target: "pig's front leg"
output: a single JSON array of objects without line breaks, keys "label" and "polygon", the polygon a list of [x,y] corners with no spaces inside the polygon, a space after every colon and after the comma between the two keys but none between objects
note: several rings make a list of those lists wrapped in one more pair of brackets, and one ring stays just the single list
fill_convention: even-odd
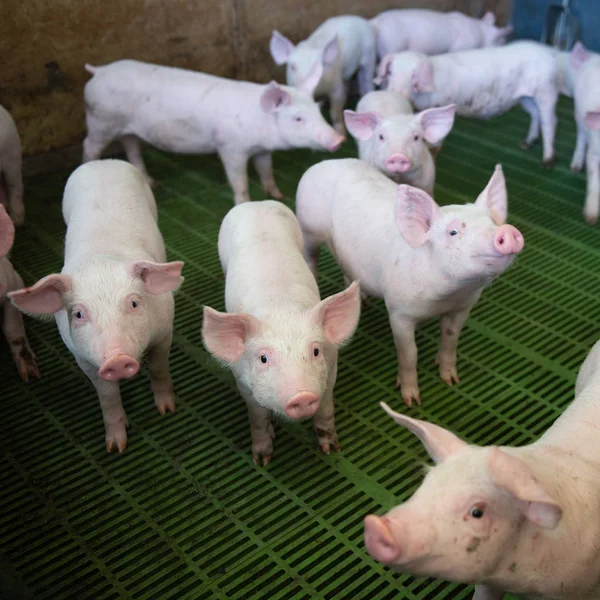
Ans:
[{"label": "pig's front leg", "polygon": [[451,385],[460,381],[457,372],[457,347],[461,330],[470,312],[470,308],[458,312],[444,315],[440,318],[441,337],[441,341],[439,350],[435,361],[439,368],[440,377],[446,384]]},{"label": "pig's front leg", "polygon": [[584,209],[584,215],[585,221],[589,224],[597,224],[600,208],[600,155],[596,154],[593,148],[594,144],[590,143],[588,150],[586,159],[587,169],[587,184],[586,197]]},{"label": "pig's front leg", "polygon": [[587,136],[586,129],[583,123],[577,122],[577,136],[576,147],[571,162],[570,169],[575,172],[580,171],[583,167],[587,142]]},{"label": "pig's front leg", "polygon": [[404,316],[393,312],[388,308],[390,316],[390,322],[392,330],[397,354],[398,366],[398,373],[396,387],[401,389],[402,398],[406,405],[411,407],[414,400],[420,406],[421,400],[418,384],[417,367],[417,349],[415,339],[415,322]]},{"label": "pig's front leg", "polygon": [[538,140],[540,131],[540,117],[537,105],[532,97],[525,97],[520,100],[521,107],[530,115],[530,125],[528,133],[525,140],[521,142],[520,147],[523,149],[528,149],[532,147],[534,143]]},{"label": "pig's front leg", "polygon": [[540,117],[543,142],[543,166],[550,169],[554,164],[554,142],[557,119],[555,111],[557,99],[557,91],[544,93],[535,99],[538,107]]},{"label": "pig's front leg", "polygon": [[[26,335],[22,313],[17,309],[6,299],[4,303],[0,302],[0,321],[2,316],[1,311],[4,305],[4,317],[2,326],[4,335],[10,347],[13,358],[18,370],[19,375],[23,381],[28,382],[30,377],[40,378],[40,374],[36,359],[29,345]],[[21,280],[19,289],[24,286]]]},{"label": "pig's front leg", "polygon": [[503,600],[504,592],[495,588],[485,585],[475,585],[475,592],[472,600]]},{"label": "pig's front leg", "polygon": [[125,135],[120,140],[126,154],[128,161],[134,165],[142,174],[147,182],[151,187],[155,187],[157,183],[148,173],[142,156],[141,141],[136,135]]},{"label": "pig's front leg", "polygon": [[252,454],[254,464],[266,466],[270,463],[273,453],[273,441],[275,435],[271,419],[271,411],[256,402],[250,393],[245,391],[240,387],[240,392],[247,404],[252,440]]},{"label": "pig's front leg", "polygon": [[234,149],[220,149],[219,154],[222,161],[229,182],[234,192],[234,203],[237,205],[250,200],[248,188],[247,166],[248,156],[244,153],[240,153]]},{"label": "pig's front leg", "polygon": [[172,335],[170,335],[159,343],[149,348],[148,359],[148,365],[154,397],[155,405],[160,414],[164,415],[167,410],[175,412],[175,398],[173,386],[169,368],[169,356],[172,340]]},{"label": "pig's front leg", "polygon": [[272,163],[272,156],[270,152],[265,152],[255,155],[253,159],[254,166],[260,177],[261,182],[266,198],[273,198],[279,200],[283,199],[284,196],[276,184],[274,177]]},{"label": "pig's front leg", "polygon": [[333,394],[333,381],[328,387],[320,402],[319,408],[313,419],[314,430],[319,444],[323,452],[328,455],[333,451],[336,452],[340,450],[340,447],[335,426],[335,408]]},{"label": "pig's front leg", "polygon": [[345,136],[346,134],[343,117],[343,111],[346,103],[348,91],[348,83],[341,81],[333,90],[329,95],[330,105],[330,111],[333,127],[340,135]]}]

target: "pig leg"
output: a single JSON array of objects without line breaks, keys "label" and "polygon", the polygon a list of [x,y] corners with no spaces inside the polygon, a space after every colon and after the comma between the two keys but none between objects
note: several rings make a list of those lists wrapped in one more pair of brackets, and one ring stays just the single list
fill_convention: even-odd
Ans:
[{"label": "pig leg", "polygon": [[303,231],[304,235],[304,258],[317,282],[318,280],[318,264],[322,242],[322,240],[315,239],[310,233]]},{"label": "pig leg", "polygon": [[3,166],[3,177],[6,188],[8,203],[8,210],[11,218],[16,226],[21,226],[24,222],[25,210],[23,200],[23,183],[21,171],[21,162],[19,157],[8,161]]},{"label": "pig leg", "polygon": [[256,402],[250,393],[243,392],[241,387],[240,392],[247,405],[251,430],[252,446],[253,464],[266,466],[270,463],[273,453],[273,441],[275,435],[271,419],[271,411]]},{"label": "pig leg", "polygon": [[219,151],[219,155],[222,161],[230,185],[234,192],[234,203],[237,205],[251,200],[249,195],[248,186],[247,167],[248,155],[232,152],[224,149]]},{"label": "pig leg", "polygon": [[333,385],[335,381],[335,374],[334,372],[333,382],[328,386],[326,391],[322,398],[317,412],[314,417],[313,423],[318,442],[323,452],[328,455],[333,451],[336,452],[340,450],[340,447],[335,427],[335,421],[334,417],[335,409],[333,394]]},{"label": "pig leg", "polygon": [[575,172],[580,171],[583,167],[587,142],[587,135],[585,126],[583,124],[577,123],[577,136],[576,147],[571,161],[570,169]]},{"label": "pig leg", "polygon": [[586,159],[587,169],[587,184],[586,197],[584,209],[584,217],[586,222],[593,225],[597,223],[600,209],[600,156],[594,152],[593,147],[594,144],[590,143],[588,150]]},{"label": "pig leg", "polygon": [[284,196],[276,184],[274,177],[272,163],[272,155],[269,151],[255,155],[253,159],[254,166],[260,177],[261,183],[266,197],[280,200],[284,198]]},{"label": "pig leg", "polygon": [[[31,350],[26,335],[22,313],[17,309],[7,300],[4,301],[4,317],[2,327],[4,335],[11,349],[14,361],[17,367],[19,375],[23,381],[28,382],[30,377],[40,378],[40,374],[35,356]],[[18,289],[23,288],[23,282],[19,281]]]},{"label": "pig leg", "polygon": [[373,90],[374,86],[373,80],[375,75],[376,59],[375,48],[370,48],[364,52],[363,58],[357,75],[359,91],[361,97]]},{"label": "pig leg", "polygon": [[84,139],[83,146],[83,151],[82,162],[87,162],[98,159],[101,157],[103,151],[113,139],[109,137],[93,136],[88,133],[88,136]]},{"label": "pig leg", "polygon": [[402,399],[409,408],[414,401],[421,406],[421,399],[418,385],[417,368],[417,348],[415,340],[415,323],[404,316],[393,312],[388,309],[390,316],[390,320],[397,354],[398,366],[398,373],[396,387],[401,389]]},{"label": "pig leg", "polygon": [[536,101],[540,116],[541,124],[541,129],[543,141],[543,166],[550,169],[554,164],[554,142],[557,119],[556,118],[555,110],[557,99],[557,94],[555,90],[554,92],[548,92],[536,98]]},{"label": "pig leg", "polygon": [[[360,294],[363,307],[369,306],[368,305],[368,297],[366,293],[361,290]],[[349,288],[353,281],[353,280],[347,276],[345,274],[344,276],[344,284],[345,288]]]},{"label": "pig leg", "polygon": [[503,600],[504,592],[491,587],[486,585],[475,585],[475,592],[472,600]]},{"label": "pig leg", "polygon": [[157,183],[147,172],[143,159],[141,149],[141,141],[136,135],[125,135],[120,140],[127,156],[127,160],[135,166],[143,175],[148,184],[152,187],[156,187]]},{"label": "pig leg", "polygon": [[170,375],[169,366],[169,355],[173,336],[169,335],[167,339],[149,348],[148,359],[148,365],[151,381],[151,385],[154,395],[155,405],[160,414],[164,415],[167,410],[175,412],[175,398],[172,380]]},{"label": "pig leg", "polygon": [[457,347],[461,330],[470,312],[470,308],[459,312],[443,315],[440,320],[441,334],[441,339],[440,348],[436,357],[436,363],[439,367],[440,378],[448,385],[459,382],[457,371]]},{"label": "pig leg", "polygon": [[530,116],[530,127],[526,139],[519,144],[522,149],[528,149],[532,147],[539,138],[540,130],[540,115],[535,101],[530,97],[524,97],[519,101],[522,107]]},{"label": "pig leg", "polygon": [[329,95],[330,105],[330,112],[333,125],[334,128],[340,135],[345,136],[346,134],[343,117],[343,111],[346,103],[348,91],[348,83],[341,81]]}]

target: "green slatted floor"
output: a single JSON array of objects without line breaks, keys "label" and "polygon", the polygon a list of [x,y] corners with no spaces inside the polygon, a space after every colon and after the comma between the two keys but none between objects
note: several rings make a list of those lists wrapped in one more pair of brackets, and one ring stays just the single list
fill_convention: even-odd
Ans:
[{"label": "green slatted floor", "polygon": [[[217,227],[233,202],[217,157],[181,157],[148,151],[148,168],[163,184],[155,191],[169,258],[185,260],[185,283],[177,297],[172,369],[178,396],[177,414],[162,417],[155,411],[146,372],[121,387],[131,426],[125,455],[105,454],[102,416],[93,390],[61,342],[54,324],[27,321],[30,341],[39,358],[43,380],[25,386],[17,378],[4,341],[0,341],[0,587],[4,598],[95,599],[122,598],[151,599],[415,599],[470,598],[471,588],[394,574],[371,559],[364,550],[362,520],[368,512],[382,512],[410,495],[420,481],[426,456],[416,438],[394,424],[377,405],[382,400],[403,411],[395,385],[395,354],[383,302],[375,301],[364,311],[357,334],[341,354],[337,389],[337,424],[343,452],[328,458],[319,452],[308,423],[278,425],[274,461],[265,469],[252,465],[247,414],[228,371],[220,368],[202,348],[200,334],[202,304],[223,309],[223,281],[216,248]],[[409,413],[448,426],[473,443],[524,444],[541,434],[571,399],[577,368],[600,335],[598,313],[600,290],[600,228],[586,227],[581,216],[586,178],[568,172],[575,130],[570,103],[560,102],[557,151],[559,163],[552,173],[541,170],[541,148],[524,153],[516,146],[527,130],[527,116],[519,109],[491,122],[459,120],[439,156],[436,198],[442,204],[475,199],[500,161],[508,179],[510,219],[526,236],[526,249],[514,267],[485,292],[469,319],[459,347],[460,385],[448,389],[439,379],[433,362],[439,337],[437,323],[430,323],[418,332],[420,382],[424,406]],[[28,226],[18,233],[13,260],[27,283],[61,267],[63,231],[59,204],[68,171],[27,179]],[[275,155],[276,177],[290,205],[300,176],[308,166],[329,156],[302,151]],[[326,252],[321,261],[320,291],[326,296],[342,289],[342,276]],[[354,143],[347,143],[338,156],[354,156]],[[251,194],[259,200],[262,193],[253,175]]]}]

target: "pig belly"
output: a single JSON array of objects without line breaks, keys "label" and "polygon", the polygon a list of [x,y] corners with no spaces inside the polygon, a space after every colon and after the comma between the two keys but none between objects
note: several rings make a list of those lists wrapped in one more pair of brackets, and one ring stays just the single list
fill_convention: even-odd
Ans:
[{"label": "pig belly", "polygon": [[216,137],[213,126],[206,124],[199,123],[197,118],[171,118],[152,123],[148,125],[135,127],[133,133],[148,143],[161,150],[185,154],[199,154],[215,152],[217,148]]},{"label": "pig belly", "polygon": [[497,87],[495,87],[485,90],[466,98],[460,100],[457,104],[457,115],[482,119],[488,119],[502,114],[508,111],[518,103],[519,98],[509,97],[503,97],[499,94]]}]

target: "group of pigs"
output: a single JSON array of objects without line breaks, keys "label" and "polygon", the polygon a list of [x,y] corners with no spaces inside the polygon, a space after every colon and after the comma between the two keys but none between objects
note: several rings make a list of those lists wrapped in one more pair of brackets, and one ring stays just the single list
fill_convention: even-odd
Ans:
[{"label": "group of pigs", "polygon": [[[349,15],[330,19],[298,46],[274,31],[270,49],[277,64],[287,63],[288,86],[234,81],[200,73],[125,60],[101,67],[85,66],[94,75],[85,88],[87,127],[83,164],[68,178],[61,207],[67,228],[63,269],[26,288],[6,256],[24,216],[19,134],[7,111],[0,109],[0,302],[4,309],[3,329],[22,380],[40,374],[26,337],[21,314],[54,315],[62,339],[96,389],[104,417],[107,451],[126,449],[128,421],[120,397],[119,380],[135,376],[145,355],[156,407],[162,413],[176,410],[169,364],[174,312],[173,292],[182,284],[182,262],[168,262],[157,222],[157,209],[140,149],[142,141],[173,153],[219,153],[236,200],[221,224],[217,248],[226,278],[224,313],[205,306],[202,333],[206,348],[233,371],[250,417],[253,462],[266,466],[273,456],[272,413],[295,419],[312,418],[318,443],[325,453],[340,449],[335,427],[333,389],[336,381],[338,348],[349,340],[358,325],[362,297],[384,298],[397,351],[398,383],[405,404],[421,403],[417,377],[416,326],[427,318],[441,317],[441,342],[436,361],[443,382],[458,383],[456,350],[461,329],[484,287],[505,270],[524,246],[523,234],[507,223],[507,191],[500,165],[473,204],[439,207],[432,198],[436,156],[456,114],[484,118],[500,114],[519,102],[532,117],[526,147],[543,134],[545,165],[554,157],[555,107],[559,91],[574,95],[578,135],[572,168],[582,168],[586,145],[588,174],[587,221],[597,220],[600,194],[600,104],[594,105],[595,86],[600,86],[600,59],[578,44],[569,55],[530,41],[502,45],[511,28],[496,28],[491,13],[478,20],[456,13],[396,9],[369,21]],[[435,464],[412,499],[383,516],[365,518],[365,546],[375,558],[400,570],[476,584],[475,600],[499,600],[508,591],[546,600],[600,599],[600,503],[596,397],[600,392],[600,345],[596,345],[579,371],[575,401],[538,442],[523,448],[474,447],[443,428],[384,408],[393,419],[419,437]],[[246,163],[252,157],[267,197],[282,198],[272,173],[272,150],[305,147],[335,151],[343,141],[344,124],[358,142],[360,159],[327,160],[310,167],[297,185],[296,214],[275,199],[249,203]],[[317,283],[318,258],[321,247],[327,246],[344,272],[345,290],[321,300]],[[121,140],[129,162],[97,159],[114,139]],[[344,111],[350,79],[357,73],[361,97],[356,111]],[[314,96],[329,96],[333,128],[323,119]],[[372,92],[374,80],[388,88]]]}]

